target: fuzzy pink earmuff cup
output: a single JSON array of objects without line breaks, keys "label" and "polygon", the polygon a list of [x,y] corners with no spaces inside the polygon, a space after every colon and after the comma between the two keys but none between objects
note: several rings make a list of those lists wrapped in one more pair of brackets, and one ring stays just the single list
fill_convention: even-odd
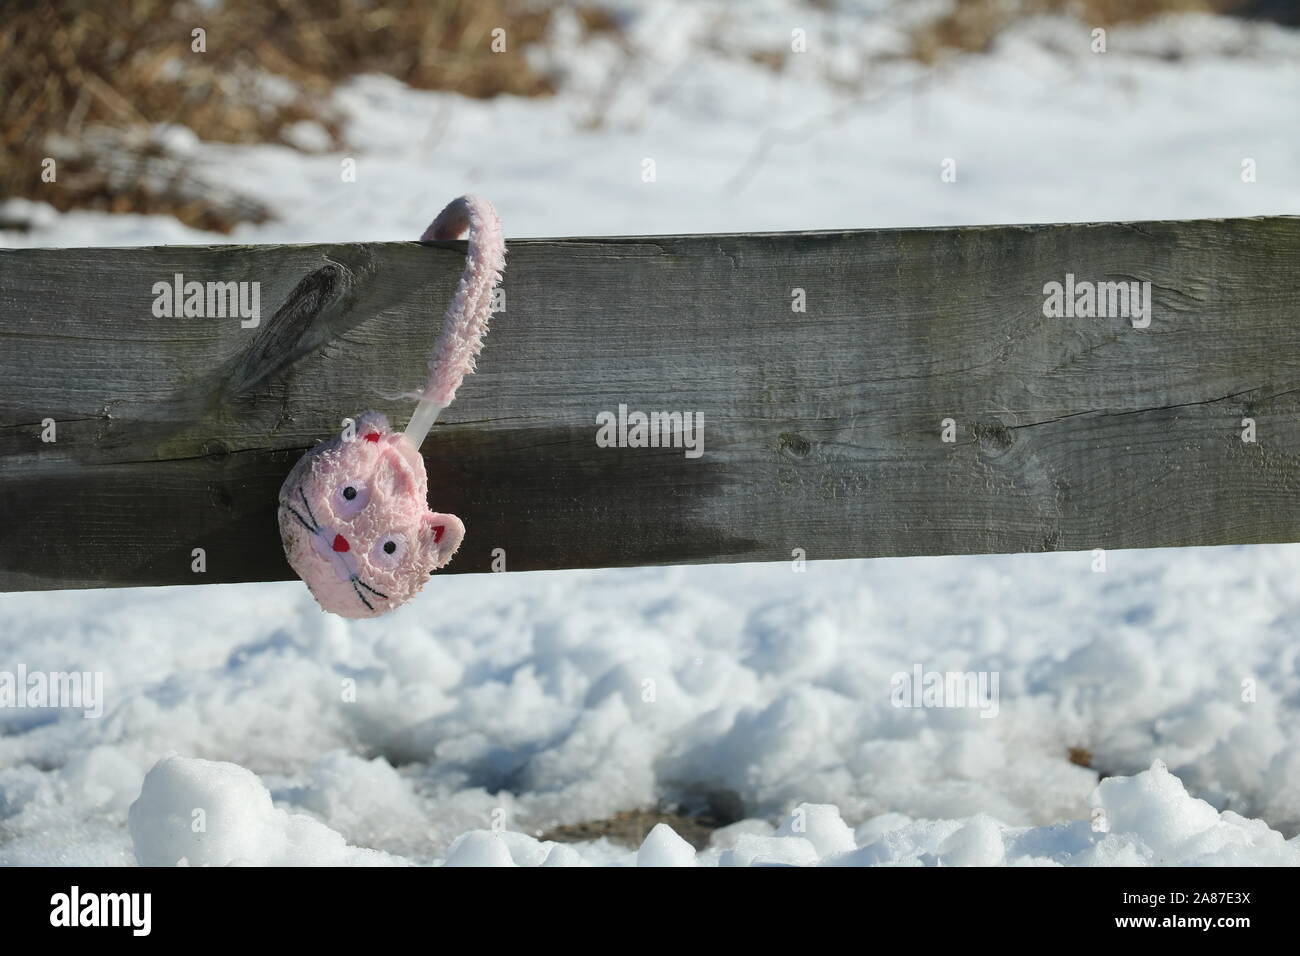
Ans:
[{"label": "fuzzy pink earmuff cup", "polygon": [[418,448],[442,409],[451,403],[464,376],[473,371],[491,311],[492,294],[504,265],[505,248],[499,221],[490,203],[470,195],[451,202],[434,221],[420,239],[454,239],[468,229],[470,237],[466,266],[429,363],[429,377],[406,432],[392,432],[385,416],[375,411],[363,414],[344,433],[309,450],[289,473],[279,493],[279,524],[286,557],[323,609],[350,618],[375,617],[406,602],[418,593],[432,572],[448,564],[464,537],[465,527],[457,516],[431,511],[427,502],[427,474]]}]

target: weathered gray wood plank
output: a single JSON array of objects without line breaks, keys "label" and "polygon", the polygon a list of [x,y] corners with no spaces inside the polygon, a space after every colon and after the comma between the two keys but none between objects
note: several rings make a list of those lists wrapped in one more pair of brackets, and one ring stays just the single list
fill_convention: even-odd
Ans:
[{"label": "weathered gray wood plank", "polygon": [[[1300,541],[1300,320],[1300,218],[987,227],[820,233],[512,241],[504,313],[497,316],[478,369],[424,446],[434,506],[464,518],[469,536],[449,571],[485,571],[500,547],[510,570],[693,562],[788,560],[801,547],[809,559]],[[461,265],[464,243],[0,251],[0,589],[27,589],[263,580],[288,578],[275,527],[276,490],[297,455],[351,416],[374,406],[404,425],[411,403],[383,397],[415,388]],[[1139,330],[1123,318],[1044,318],[1043,286],[1068,274],[1094,281],[1152,281],[1152,324]],[[155,318],[152,287],[177,273],[189,280],[261,282],[261,325],[246,330],[236,318]],[[635,410],[703,414],[704,456],[688,460],[681,449],[597,448],[596,415],[624,404]],[[1241,442],[1243,416],[1257,420],[1258,442]],[[207,573],[190,571],[194,547],[207,550]],[[806,289],[807,313],[791,312],[793,288]],[[941,420],[955,419],[957,442],[941,442]],[[44,419],[57,421],[57,442],[40,441]]]}]

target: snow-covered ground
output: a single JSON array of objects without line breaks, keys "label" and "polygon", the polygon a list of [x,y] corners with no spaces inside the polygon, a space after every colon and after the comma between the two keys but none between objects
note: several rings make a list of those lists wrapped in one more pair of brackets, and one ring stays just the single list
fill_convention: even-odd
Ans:
[{"label": "snow-covered ground", "polygon": [[[426,597],[375,621],[355,622],[321,614],[301,583],[0,595],[0,659],[36,670],[102,670],[104,717],[87,719],[78,712],[0,711],[0,861],[126,863],[167,853],[194,863],[246,856],[258,861],[375,857],[343,851],[344,842],[423,863],[442,857],[458,834],[495,827],[528,834],[642,807],[727,793],[750,820],[721,835],[765,837],[798,804],[832,804],[857,832],[858,861],[995,858],[1027,855],[1079,862],[1250,858],[1254,832],[1258,859],[1299,861],[1300,808],[1299,546],[1112,552],[1099,573],[1090,554],[809,562],[802,573],[785,564],[448,576],[430,583],[459,613],[431,618]],[[993,708],[899,707],[894,676],[923,669],[998,674]],[[1097,773],[1068,761],[1068,747],[1085,747],[1105,773],[1134,775],[1160,758],[1192,792],[1220,809],[1260,818],[1282,832],[1268,838],[1187,798],[1170,778],[1102,782],[1110,836],[1090,831]],[[128,834],[123,822],[147,771],[168,752],[238,764],[260,775],[178,763],[157,775]],[[626,861],[628,853],[600,842],[577,850],[591,860]],[[274,816],[265,786],[281,808],[315,818],[335,832]],[[203,841],[174,820],[206,807]],[[249,834],[269,827],[282,836],[263,840]]]},{"label": "snow-covered ground", "polygon": [[[0,670],[102,672],[103,716],[85,720],[79,711],[0,707],[0,863],[551,863],[1300,863],[1300,546],[1110,553],[1101,572],[1090,553],[784,564],[435,577],[431,584],[459,613],[433,619],[426,598],[373,622],[323,616],[299,583],[0,596]],[[197,143],[165,133],[216,181],[265,199],[280,218],[217,238],[163,218],[41,211],[32,233],[0,233],[0,243],[38,245],[339,241],[415,237],[448,197],[474,189],[497,203],[509,236],[664,233],[1275,214],[1300,212],[1300,144],[1293,113],[1300,94],[1300,34],[1269,26],[1195,17],[1110,32],[1106,54],[1091,53],[1089,27],[1063,19],[1024,23],[986,56],[962,56],[931,73],[902,57],[901,13],[868,24],[782,0],[733,7],[676,0],[639,5],[629,33],[642,56],[628,69],[612,44],[556,40],[552,54],[569,75],[554,99],[474,101],[408,90],[384,77],[359,78],[338,97],[353,119],[357,181],[340,180],[341,156]],[[603,840],[566,846],[538,843],[531,834],[659,804],[699,807],[711,799],[740,809],[742,817],[697,856],[662,828],[637,852]],[[916,671],[995,675],[997,692],[980,707],[900,707],[898,675]],[[778,74],[736,51],[787,48],[792,28],[807,29],[809,47]],[[1090,753],[1091,769],[1069,760],[1071,747]],[[956,160],[957,182],[940,179],[947,158]]]}]

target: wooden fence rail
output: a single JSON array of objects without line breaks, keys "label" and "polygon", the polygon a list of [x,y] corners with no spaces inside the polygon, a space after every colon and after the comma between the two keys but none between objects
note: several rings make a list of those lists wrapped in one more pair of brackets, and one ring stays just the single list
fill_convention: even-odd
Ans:
[{"label": "wooden fence rail", "polygon": [[[1300,217],[1231,220],[511,241],[501,312],[479,365],[424,446],[433,506],[466,520],[467,541],[448,571],[487,571],[498,548],[508,570],[690,563],[834,558],[1300,541]],[[339,428],[342,417],[376,407],[403,425],[412,403],[390,397],[416,387],[461,266],[464,243],[0,250],[0,590],[274,580],[292,576],[281,554],[275,514],[278,485],[302,451]],[[673,411],[702,417],[702,454],[683,447],[601,447],[599,416]],[[1048,283],[1150,283],[1149,317],[1045,315]],[[177,274],[183,283],[258,283],[260,318],[159,316]],[[193,571],[195,548],[204,549],[206,571]],[[1114,287],[1102,287],[1101,301],[1115,310]]]}]

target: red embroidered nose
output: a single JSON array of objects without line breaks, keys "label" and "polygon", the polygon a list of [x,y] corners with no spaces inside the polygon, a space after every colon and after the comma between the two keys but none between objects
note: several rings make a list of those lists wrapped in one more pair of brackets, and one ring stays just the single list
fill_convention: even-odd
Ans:
[{"label": "red embroidered nose", "polygon": [[332,544],[333,550],[337,552],[348,552],[350,548],[348,541],[340,534],[336,534]]},{"label": "red embroidered nose", "polygon": [[380,438],[380,434],[377,432],[370,432],[364,436],[366,441],[371,442],[378,442]]}]

